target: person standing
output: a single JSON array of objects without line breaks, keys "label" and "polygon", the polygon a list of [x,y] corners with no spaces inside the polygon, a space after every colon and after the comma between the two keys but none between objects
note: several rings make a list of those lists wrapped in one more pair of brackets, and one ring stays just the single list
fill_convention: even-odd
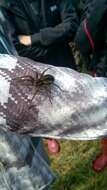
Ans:
[{"label": "person standing", "polygon": [[14,1],[12,0],[8,0],[9,4],[5,4],[10,20],[14,26],[16,30],[15,34],[14,43],[19,55],[28,57],[36,61],[39,61],[43,63],[50,64],[56,66],[62,66],[71,68],[76,69],[76,67],[71,50],[69,46],[69,42],[73,40],[79,24],[78,17],[76,13],[76,11],[72,3],[72,0],[61,0],[63,1],[57,0],[18,0]]},{"label": "person standing", "polygon": [[[92,1],[87,0],[86,3],[86,8],[83,14],[83,18],[77,32],[75,40],[77,47],[81,53],[83,57],[88,57],[89,59],[88,69],[93,76],[102,77],[107,77],[107,26],[106,22],[107,18],[107,0],[98,0],[100,1],[94,0],[90,0]],[[98,157],[93,161],[93,167],[94,171],[98,172],[103,170],[106,166],[107,168],[107,140],[106,138],[101,140],[102,147],[102,151],[100,155],[96,156]]]}]

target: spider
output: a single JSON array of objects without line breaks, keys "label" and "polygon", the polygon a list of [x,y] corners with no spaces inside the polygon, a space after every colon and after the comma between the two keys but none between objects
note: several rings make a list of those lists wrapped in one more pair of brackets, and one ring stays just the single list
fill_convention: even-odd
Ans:
[{"label": "spider", "polygon": [[30,75],[27,75],[15,78],[16,81],[17,79],[17,81],[22,83],[24,85],[29,86],[33,86],[33,91],[34,93],[31,99],[31,103],[32,102],[36,95],[40,90],[44,90],[44,88],[46,92],[51,103],[52,105],[51,96],[51,86],[53,85],[57,87],[61,90],[59,86],[58,85],[54,83],[55,79],[54,76],[53,76],[49,74],[45,74],[48,69],[51,69],[49,68],[46,69],[41,73],[36,72],[34,77]]}]

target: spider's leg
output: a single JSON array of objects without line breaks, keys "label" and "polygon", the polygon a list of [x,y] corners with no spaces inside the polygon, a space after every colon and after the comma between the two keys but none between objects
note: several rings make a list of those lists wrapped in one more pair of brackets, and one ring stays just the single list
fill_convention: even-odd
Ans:
[{"label": "spider's leg", "polygon": [[13,78],[13,80],[17,80],[20,79],[18,80],[23,79],[27,79],[25,80],[29,79],[27,80],[32,79],[33,79],[33,77],[29,75],[24,75],[26,76],[22,76]]},{"label": "spider's leg", "polygon": [[60,91],[65,92],[55,83],[52,84],[56,87],[60,90]]},{"label": "spider's leg", "polygon": [[50,103],[52,104],[52,95],[51,90],[50,88],[47,92]]},{"label": "spider's leg", "polygon": [[46,69],[41,73],[40,78],[43,77],[44,73],[48,70],[52,68],[48,68]]},{"label": "spider's leg", "polygon": [[34,77],[33,77],[30,75],[26,75],[22,78],[25,78],[29,80],[34,81]]},{"label": "spider's leg", "polygon": [[[32,86],[34,82],[34,78],[32,76],[28,75],[24,76],[18,77],[12,80],[17,80],[15,81],[19,82],[24,85],[28,86],[31,85],[27,83],[28,82],[32,83],[31,84]],[[25,82],[26,82],[26,84],[24,84]]]},{"label": "spider's leg", "polygon": [[35,78],[37,81],[39,77],[39,73],[37,71],[35,74]]},{"label": "spider's leg", "polygon": [[29,75],[25,75],[27,76],[24,76],[13,78],[13,80],[17,80],[18,82],[27,81],[33,81],[35,79],[31,76]]},{"label": "spider's leg", "polygon": [[[31,102],[32,102],[38,92],[39,92],[40,88],[39,86],[37,89],[33,89],[34,91],[33,97],[31,98]],[[35,87],[34,86],[34,88],[35,88]]]},{"label": "spider's leg", "polygon": [[50,86],[44,85],[44,88],[47,95],[51,104],[52,104],[52,95]]}]

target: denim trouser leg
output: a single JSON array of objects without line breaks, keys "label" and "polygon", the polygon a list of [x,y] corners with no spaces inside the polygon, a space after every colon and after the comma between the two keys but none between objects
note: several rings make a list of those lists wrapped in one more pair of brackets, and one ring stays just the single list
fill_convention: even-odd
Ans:
[{"label": "denim trouser leg", "polygon": [[35,147],[37,151],[46,162],[50,165],[50,162],[47,154],[45,150],[42,138],[38,137],[32,137],[31,139],[33,144]]}]

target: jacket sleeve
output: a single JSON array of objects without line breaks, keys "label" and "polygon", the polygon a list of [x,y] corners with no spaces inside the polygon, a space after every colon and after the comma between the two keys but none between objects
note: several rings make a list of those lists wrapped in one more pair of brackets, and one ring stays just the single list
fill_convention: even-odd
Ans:
[{"label": "jacket sleeve", "polygon": [[60,6],[61,18],[62,22],[58,25],[54,27],[49,27],[42,29],[41,29],[39,34],[34,34],[30,37],[32,37],[32,43],[35,43],[39,41],[42,45],[48,46],[54,43],[59,43],[63,42],[68,41],[68,42],[72,40],[76,32],[78,25],[78,18],[75,9],[72,5],[71,0],[63,0],[60,2]]},{"label": "jacket sleeve", "polygon": [[99,28],[103,27],[102,26],[102,19],[103,19],[107,9],[107,0],[102,0],[96,1],[98,0],[94,0],[88,4],[87,12],[86,12],[80,25],[77,32],[75,40],[77,46],[80,51],[83,55],[88,54],[93,51],[95,46],[94,42],[95,42],[96,35],[98,32]]},{"label": "jacket sleeve", "polygon": [[107,77],[107,43],[104,48],[102,50],[100,54],[100,58],[97,62],[95,69],[96,75],[99,77]]}]

